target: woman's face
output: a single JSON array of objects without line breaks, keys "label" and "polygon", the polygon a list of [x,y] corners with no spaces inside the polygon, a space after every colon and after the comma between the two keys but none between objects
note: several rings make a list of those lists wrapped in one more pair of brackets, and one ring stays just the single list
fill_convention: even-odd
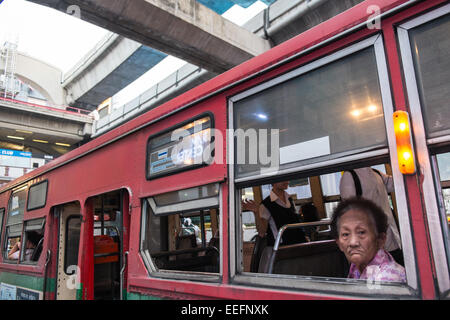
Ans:
[{"label": "woman's face", "polygon": [[368,215],[358,210],[351,209],[341,216],[338,222],[338,236],[337,243],[340,249],[345,255],[348,261],[356,265],[361,273],[367,265],[375,256],[378,250],[384,246],[384,237],[377,238],[376,230],[374,225]]},{"label": "woman's face", "polygon": [[282,181],[284,182],[279,182],[272,184],[273,188],[275,189],[284,190],[288,189],[289,185],[289,181]]}]

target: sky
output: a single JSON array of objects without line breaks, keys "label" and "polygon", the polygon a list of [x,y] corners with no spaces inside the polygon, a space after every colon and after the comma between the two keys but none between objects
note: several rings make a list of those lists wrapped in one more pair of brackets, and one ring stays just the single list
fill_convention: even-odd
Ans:
[{"label": "sky", "polygon": [[108,33],[108,31],[61,12],[36,4],[23,0],[4,0],[0,5],[0,40],[2,45],[5,40],[13,42],[17,41],[19,51],[44,61],[59,68],[64,72],[69,70],[85,54]]},{"label": "sky", "polygon": [[[86,22],[76,17],[36,4],[23,0],[0,0],[0,46],[6,41],[18,43],[18,50],[31,56],[39,59],[61,69],[63,73],[69,70],[110,31]],[[169,56],[132,84],[115,95],[113,100],[116,107],[128,102],[184,65],[185,61]],[[222,15],[240,26],[268,6],[258,1],[246,9],[236,5],[231,8]]]}]

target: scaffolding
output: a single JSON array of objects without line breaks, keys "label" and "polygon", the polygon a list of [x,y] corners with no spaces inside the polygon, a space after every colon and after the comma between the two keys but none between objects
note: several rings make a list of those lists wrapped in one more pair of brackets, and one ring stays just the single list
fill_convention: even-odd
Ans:
[{"label": "scaffolding", "polygon": [[3,73],[0,78],[0,89],[1,95],[5,98],[14,98],[18,91],[18,82],[15,77],[15,73],[17,53],[17,43],[6,41],[1,49],[0,54],[3,69]]}]

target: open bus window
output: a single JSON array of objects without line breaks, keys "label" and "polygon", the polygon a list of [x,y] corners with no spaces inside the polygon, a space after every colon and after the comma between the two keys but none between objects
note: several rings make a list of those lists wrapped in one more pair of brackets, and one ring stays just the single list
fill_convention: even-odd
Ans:
[{"label": "open bus window", "polygon": [[21,186],[12,192],[9,202],[8,207],[6,222],[6,228],[4,245],[3,252],[3,257],[8,260],[14,261],[18,261],[19,256],[17,252],[20,250],[21,238],[22,234],[23,220],[25,208],[27,192],[28,189],[27,186]]},{"label": "open bus window", "polygon": [[38,261],[43,249],[43,244],[45,228],[45,218],[27,221],[25,222],[24,233],[24,240],[22,246],[20,257],[21,262],[31,263],[35,263]]},{"label": "open bus window", "polygon": [[439,173],[439,178],[441,186],[442,194],[443,201],[445,209],[445,214],[444,220],[447,224],[448,229],[450,230],[450,152],[435,155],[436,156]]},{"label": "open bus window", "polygon": [[14,236],[11,234],[8,235],[8,231],[11,231],[7,229],[6,238],[7,236],[6,247],[6,254],[5,258],[11,260],[18,260],[20,251],[18,250],[12,250],[18,245],[20,249],[20,243],[21,237],[19,236]]},{"label": "open bus window", "polygon": [[[247,199],[254,200],[256,204],[267,204],[271,215],[266,223],[267,227],[264,230],[264,210],[260,205],[249,211],[242,201],[240,221],[242,221],[241,238],[242,256],[242,272],[266,273],[292,275],[324,277],[346,278],[350,269],[350,264],[345,255],[339,248],[330,232],[330,226],[333,209],[344,198],[351,198],[350,193],[356,193],[356,183],[349,171],[338,171],[317,176],[312,176],[289,180],[284,189],[290,199],[283,205],[278,203],[280,198],[275,195],[274,190],[276,182],[272,184],[258,185],[238,190],[242,200]],[[388,217],[388,240],[383,249],[391,254],[399,264],[403,264],[400,235],[398,229],[396,212],[391,205],[396,196],[393,192],[392,179],[386,172],[390,172],[390,166],[386,164],[353,169],[360,178],[364,196],[373,200],[379,199],[377,204]],[[280,223],[274,215],[278,214],[278,206],[291,208],[293,216],[298,215],[286,230],[282,230]],[[305,238],[298,233],[298,240],[283,245],[284,234],[278,239],[276,235],[291,229],[302,229]],[[251,229],[245,214],[252,211],[256,229],[261,228],[265,231]],[[307,218],[306,208],[315,207],[316,219]],[[377,193],[377,199],[371,192],[375,185],[384,191],[384,195]],[[259,234],[259,237],[252,237],[248,234]],[[373,174],[367,177],[363,174]],[[327,203],[332,205],[327,209]],[[313,237],[311,231],[316,232]],[[272,237],[268,236],[271,231]],[[349,189],[348,184],[352,185]]]},{"label": "open bus window", "polygon": [[[258,235],[252,243],[253,250],[246,250],[249,243],[244,234],[242,208],[237,208],[235,217],[236,235],[236,276],[239,281],[249,281],[269,285],[278,285],[282,282],[302,286],[304,281],[294,281],[296,276],[305,281],[305,277],[348,278],[350,261],[330,233],[330,217],[342,198],[356,197],[356,188],[350,173],[341,173],[352,168],[356,171],[366,171],[367,177],[361,176],[362,196],[368,198],[370,193],[366,187],[368,181],[376,181],[385,188],[385,170],[373,171],[369,166],[383,164],[389,161],[390,143],[388,137],[391,95],[389,89],[383,62],[385,58],[381,38],[372,38],[314,61],[238,94],[230,98],[230,109],[231,126],[236,132],[230,141],[234,163],[229,172],[237,192],[233,194],[234,204],[238,206],[247,188],[259,189],[259,196],[253,199],[262,204],[255,214]],[[388,217],[387,246],[378,245],[372,260],[380,252],[395,253],[395,260],[402,264],[401,240],[396,219],[396,195],[389,197],[385,189],[370,200],[385,208],[381,211]],[[271,184],[286,184],[284,191],[272,199]],[[408,214],[404,198],[400,197],[403,226],[409,225],[406,219]],[[315,206],[315,219],[306,218],[306,209]],[[398,179],[395,183],[397,190],[403,191],[403,180]],[[273,276],[263,278],[260,273],[277,274],[277,281],[273,281]],[[282,212],[273,219],[271,211]],[[341,190],[341,182],[346,180],[346,188]],[[255,279],[247,271],[260,274]],[[251,251],[251,258],[244,256]],[[404,278],[399,278],[398,282],[404,282]],[[289,275],[285,280],[281,275]]]},{"label": "open bus window", "polygon": [[150,259],[155,271],[169,270],[174,271],[220,273],[220,251],[218,226],[219,212],[219,184],[213,184],[169,193],[145,199],[144,226],[142,248],[144,255]]}]

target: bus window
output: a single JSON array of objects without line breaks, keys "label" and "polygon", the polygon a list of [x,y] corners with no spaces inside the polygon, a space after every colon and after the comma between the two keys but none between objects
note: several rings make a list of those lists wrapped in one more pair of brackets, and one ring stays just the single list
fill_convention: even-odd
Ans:
[{"label": "bus window", "polygon": [[21,262],[32,263],[36,263],[39,259],[43,248],[43,244],[45,227],[45,218],[27,221],[25,222],[24,231],[24,242],[23,246],[24,250],[21,254],[20,259]]},{"label": "bus window", "polygon": [[26,202],[27,190],[27,186],[23,186],[13,191],[9,202],[6,223],[6,228],[4,246],[3,250],[4,258],[9,260],[18,261],[21,242],[22,229],[23,225],[23,220]]},{"label": "bus window", "polygon": [[29,192],[28,198],[27,209],[28,211],[41,208],[45,206],[46,202],[48,186],[48,181],[44,181],[30,187]]},{"label": "bus window", "polygon": [[[331,232],[330,219],[334,209],[341,201],[341,180],[348,179],[347,170],[368,171],[372,180],[385,187],[383,174],[390,170],[382,168],[395,158],[390,154],[392,138],[386,133],[392,125],[392,108],[390,88],[388,83],[382,39],[377,36],[293,70],[234,96],[230,98],[229,116],[234,133],[234,139],[230,139],[234,165],[229,167],[231,183],[235,184],[232,203],[237,206],[234,224],[236,237],[235,259],[232,264],[235,268],[235,280],[277,286],[282,284],[283,275],[288,275],[284,283],[302,288],[305,278],[347,278],[352,262],[337,244]],[[390,247],[381,247],[374,253],[380,255],[396,253],[398,260],[390,260],[403,272],[393,282],[404,283],[407,271],[402,267],[403,253],[398,251],[403,245],[396,219],[396,200],[393,194],[390,199],[385,189],[373,201],[380,206],[384,206],[383,212],[388,218],[394,234],[389,236]],[[248,241],[243,227],[242,200],[248,188],[260,188],[261,195],[257,202],[263,203],[265,208],[259,208],[255,218],[258,235],[254,240],[250,259],[246,257]],[[404,194],[400,197],[403,232],[409,232],[408,215]],[[404,191],[403,181],[397,168],[391,181],[396,190]],[[275,184],[284,184],[283,191],[272,197],[272,189]],[[362,175],[363,197],[367,197],[366,180]],[[369,167],[381,164],[380,176]],[[276,282],[272,276],[266,277],[262,274],[277,274]],[[280,213],[274,220],[271,210]],[[411,251],[411,242],[407,242],[407,252]],[[246,271],[259,274],[257,278]],[[414,272],[414,265],[410,263],[409,268]],[[357,196],[353,185],[353,197]],[[314,281],[311,288],[319,285]]]},{"label": "bus window", "polygon": [[[236,129],[235,138],[235,173],[237,180],[271,172],[292,170],[301,165],[310,165],[321,161],[325,161],[356,153],[363,150],[373,150],[387,145],[387,141],[374,48],[367,48],[310,71],[306,67],[295,70],[271,82],[272,86],[262,84],[258,93],[243,93],[233,98],[233,121]],[[265,139],[268,150],[257,150],[258,139]],[[256,156],[265,154],[267,159]],[[337,78],[343,80],[336,83]],[[287,77],[293,77],[283,82]]]},{"label": "bus window", "polygon": [[450,152],[448,153],[444,153],[436,155],[438,167],[440,184],[442,192],[442,196],[445,210],[445,216],[444,220],[450,232]]},{"label": "bus window", "polygon": [[64,261],[64,272],[69,275],[73,273],[74,271],[73,267],[78,265],[78,257],[80,236],[81,224],[81,217],[75,215],[71,216],[67,219],[66,226],[65,242],[66,244],[65,248]]},{"label": "bus window", "polygon": [[[289,228],[282,231],[271,211],[269,217],[265,217],[263,205],[270,200],[274,203],[278,203],[279,199],[275,194],[273,189],[276,183],[244,188],[239,191],[241,195],[243,209],[240,218],[242,222],[241,239],[243,272],[273,273],[291,275],[313,276],[346,278],[350,266],[344,255],[337,246],[329,228],[332,212],[326,210],[326,201],[331,198],[333,205],[337,205],[344,198],[350,198],[356,195],[355,183],[350,172],[346,170],[317,176],[290,179],[285,190],[290,199],[286,204],[297,217],[290,223],[300,225],[291,227],[301,229],[307,240],[298,234],[297,240],[284,245],[282,241],[278,242],[279,248],[274,260],[269,260],[277,239],[275,235],[281,232],[287,232]],[[390,253],[399,264],[403,266],[403,259],[401,250],[401,241],[395,212],[393,208],[391,199],[395,197],[393,188],[392,177],[385,174],[391,170],[389,164],[354,169],[360,177],[363,192],[362,196],[374,201],[384,211],[388,218],[388,237],[384,249]],[[254,219],[268,219],[268,229],[263,237],[260,230],[252,230],[247,227],[245,211],[248,207],[244,205],[246,199],[255,198],[252,189],[260,189],[263,196],[254,202],[258,205],[254,211]],[[380,186],[380,190],[384,191],[384,195],[377,192],[372,194],[373,185]],[[372,174],[369,182],[364,174],[367,171]],[[250,238],[249,234],[260,234],[260,237]],[[318,186],[314,186],[315,180],[320,181]],[[269,232],[273,233],[270,241]],[[265,249],[270,248],[270,253]]]},{"label": "bus window", "polygon": [[448,88],[450,77],[449,67],[450,63],[450,40],[447,35],[450,28],[450,14],[446,15],[415,28],[409,32],[410,42],[413,61],[416,69],[415,75],[418,83],[419,95],[427,137],[435,137],[447,134],[450,129],[450,109],[449,107],[450,95]]},{"label": "bus window", "polygon": [[340,200],[339,185],[341,173],[337,172],[336,173],[326,174],[320,176],[320,183],[322,190],[323,194],[323,198],[325,210],[325,214],[327,218],[331,218],[333,212]]},{"label": "bus window", "polygon": [[143,255],[147,257],[149,266],[154,273],[163,270],[180,271],[194,273],[198,272],[215,273],[220,273],[220,266],[219,223],[219,184],[204,186],[181,190],[151,197],[145,200],[144,226],[142,247]]}]

